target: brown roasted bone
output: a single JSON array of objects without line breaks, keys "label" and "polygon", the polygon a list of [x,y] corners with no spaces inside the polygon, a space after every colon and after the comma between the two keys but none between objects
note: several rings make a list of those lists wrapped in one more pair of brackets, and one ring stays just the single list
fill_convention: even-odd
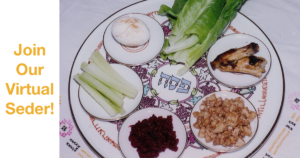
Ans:
[{"label": "brown roasted bone", "polygon": [[219,55],[215,58],[215,60],[210,63],[213,70],[218,69],[222,71],[229,72],[238,72],[243,73],[250,74],[257,77],[261,77],[262,73],[266,72],[265,71],[265,66],[267,63],[266,59],[262,57],[257,57],[253,55],[259,51],[259,45],[255,43],[250,43],[250,44],[240,48],[231,49]]}]

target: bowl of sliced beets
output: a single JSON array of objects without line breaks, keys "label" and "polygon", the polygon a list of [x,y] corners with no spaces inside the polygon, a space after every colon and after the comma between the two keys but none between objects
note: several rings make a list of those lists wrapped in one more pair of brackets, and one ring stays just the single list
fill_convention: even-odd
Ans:
[{"label": "bowl of sliced beets", "polygon": [[173,158],[179,157],[182,153],[186,144],[187,136],[185,127],[181,120],[173,113],[167,110],[159,108],[145,108],[134,113],[125,120],[120,130],[119,135],[119,143],[122,154],[126,157],[134,158],[145,157],[155,157],[162,158],[164,157]]}]

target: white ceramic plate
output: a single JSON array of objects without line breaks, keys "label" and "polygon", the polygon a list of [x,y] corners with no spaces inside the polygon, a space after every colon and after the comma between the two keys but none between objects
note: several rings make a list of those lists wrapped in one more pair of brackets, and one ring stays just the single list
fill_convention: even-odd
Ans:
[{"label": "white ceramic plate", "polygon": [[187,137],[185,127],[180,119],[173,113],[169,111],[163,109],[157,108],[147,108],[138,111],[134,113],[126,119],[124,123],[123,123],[119,133],[119,144],[122,152],[125,157],[132,158],[139,158],[139,156],[136,148],[132,148],[131,143],[128,138],[129,138],[130,133],[131,129],[130,125],[134,125],[135,124],[139,121],[150,118],[153,114],[157,116],[157,117],[161,116],[165,118],[169,115],[171,115],[173,120],[173,129],[176,133],[176,136],[179,140],[178,146],[177,144],[178,150],[175,152],[168,149],[167,149],[163,152],[160,153],[158,158],[176,158],[180,156],[183,151],[186,144]]},{"label": "white ceramic plate", "polygon": [[80,87],[79,90],[79,99],[82,106],[89,114],[95,117],[105,121],[109,121],[118,120],[126,117],[133,111],[137,108],[142,98],[143,92],[143,86],[141,80],[137,74],[130,68],[126,66],[118,64],[112,64],[112,67],[122,76],[128,81],[134,85],[135,85],[140,89],[137,95],[134,99],[131,99],[127,97],[124,97],[124,102],[123,106],[126,113],[121,115],[121,114],[115,115],[117,116],[112,117],[91,97],[84,89]]},{"label": "white ceramic plate", "polygon": [[[226,86],[236,88],[244,88],[249,87],[258,83],[267,75],[271,66],[271,58],[269,50],[263,42],[257,38],[253,36],[245,34],[231,34],[223,37],[216,41],[216,42],[210,49],[207,56],[207,64],[210,72],[213,77],[221,83],[225,85]],[[224,72],[220,71],[219,69],[213,70],[210,64],[218,55],[223,53],[228,50],[233,48],[237,48],[245,46],[251,43],[252,42],[257,43],[259,46],[259,51],[255,54],[254,55],[258,57],[262,57],[266,59],[268,63],[266,64],[265,68],[266,72],[262,74],[260,78],[252,76],[253,75],[247,74],[238,73]]]},{"label": "white ceramic plate", "polygon": [[[191,72],[186,73],[180,80],[190,80],[191,84],[189,93],[179,93],[175,96],[180,96],[175,99],[164,97],[165,96],[174,96],[181,83],[179,82],[176,89],[169,91],[169,86],[160,90],[154,87],[154,83],[158,87],[157,78],[160,78],[161,72],[170,76],[176,77],[175,69],[180,66],[172,65],[166,61],[156,58],[149,63],[139,66],[133,67],[142,79],[144,88],[144,96],[139,108],[151,106],[169,109],[174,113],[182,107],[190,107],[194,106],[198,99],[204,96],[207,91],[213,90],[218,91],[223,90],[234,91],[243,95],[248,98],[259,112],[259,128],[256,135],[251,142],[241,150],[220,155],[224,158],[258,157],[255,154],[267,141],[278,122],[283,105],[283,99],[285,92],[285,88],[282,67],[278,54],[272,44],[272,43],[260,28],[252,21],[243,14],[238,13],[225,33],[225,35],[237,32],[253,35],[263,41],[270,51],[272,59],[272,68],[269,72],[267,78],[253,87],[242,89],[237,89],[224,86],[212,78],[206,65],[206,56],[195,64],[195,73],[194,79],[189,76]],[[167,35],[171,28],[167,17],[158,15],[157,12],[162,4],[169,6],[173,6],[174,0],[150,0],[146,1],[141,1],[124,8],[110,16],[105,20],[99,23],[86,39],[78,51],[71,70],[69,80],[69,103],[73,120],[79,132],[86,143],[99,157],[103,157],[124,158],[118,147],[118,137],[120,126],[123,122],[122,120],[112,122],[104,121],[91,117],[80,104],[78,97],[78,89],[79,85],[71,78],[76,74],[82,72],[80,68],[81,63],[88,60],[91,54],[95,49],[99,49],[100,53],[110,61],[112,61],[105,51],[102,44],[104,31],[113,20],[122,15],[135,12],[146,14],[156,19],[162,25]],[[189,127],[189,115],[192,110],[186,109],[188,116],[182,115],[186,127],[188,138],[186,147],[180,158],[207,157],[219,154],[211,150],[207,150],[198,144],[194,138]],[[198,90],[196,94],[191,96],[195,84]],[[155,77],[150,75],[156,71],[157,70]],[[175,105],[176,101],[180,102],[179,106]],[[153,85],[152,90],[148,86]],[[171,85],[176,85],[173,81]],[[164,83],[159,86],[164,86]]]},{"label": "white ceramic plate", "polygon": [[[121,44],[116,41],[113,37],[111,32],[112,28],[112,23],[109,24],[104,33],[103,38],[104,40],[103,45],[107,53],[116,61],[120,63],[132,66],[141,65],[149,62],[155,58],[160,52],[163,46],[164,42],[164,33],[159,23],[154,19],[144,14],[132,13],[128,14],[126,14],[121,16],[121,17],[126,16],[133,17],[137,18],[141,20],[148,26],[150,33],[150,37],[149,41],[145,44],[141,46],[135,47],[128,47]],[[120,17],[116,18],[117,19]]]},{"label": "white ceramic plate", "polygon": [[240,97],[244,100],[244,104],[250,111],[254,111],[257,113],[256,109],[254,107],[251,102],[242,96],[236,93],[225,91],[221,91],[217,92],[211,93],[201,98],[194,107],[191,113],[190,118],[190,126],[192,130],[192,132],[197,141],[204,146],[209,149],[218,152],[230,152],[238,150],[246,146],[252,139],[256,134],[258,127],[259,122],[258,121],[258,116],[256,116],[254,120],[251,122],[250,123],[252,133],[251,137],[246,136],[244,139],[245,143],[246,144],[242,147],[225,147],[221,145],[217,145],[215,146],[214,147],[213,142],[207,143],[205,140],[205,138],[202,138],[198,137],[198,135],[199,129],[194,128],[193,125],[197,120],[193,115],[193,112],[198,111],[200,111],[200,105],[202,102],[202,101],[213,94],[215,94],[217,98],[220,97],[224,100],[225,98],[230,99],[234,99],[238,97]]}]

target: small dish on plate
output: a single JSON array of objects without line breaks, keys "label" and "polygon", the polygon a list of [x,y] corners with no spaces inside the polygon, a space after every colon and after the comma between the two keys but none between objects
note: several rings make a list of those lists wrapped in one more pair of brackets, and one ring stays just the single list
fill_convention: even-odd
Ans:
[{"label": "small dish on plate", "polygon": [[[236,93],[231,92],[227,91],[217,91],[219,92],[215,92],[208,94],[199,100],[193,108],[191,112],[190,119],[190,127],[195,139],[202,145],[210,150],[217,152],[232,152],[240,149],[246,146],[253,138],[256,134],[258,127],[259,124],[257,112],[255,108],[251,102],[244,97]],[[194,117],[193,113],[197,111],[200,112],[200,106],[202,102],[215,93],[216,97],[216,98],[221,97],[223,101],[227,98],[228,99],[234,99],[240,97],[244,102],[245,107],[248,107],[249,111],[254,111],[256,114],[255,118],[250,122],[251,131],[252,133],[250,137],[246,135],[243,139],[245,143],[243,146],[239,147],[235,147],[234,145],[231,147],[225,147],[221,145],[213,145],[213,139],[211,142],[207,143],[205,138],[202,138],[198,136],[199,129],[195,128],[193,124],[197,122],[197,117]]]},{"label": "small dish on plate", "polygon": [[[231,34],[223,37],[216,41],[216,42],[209,50],[207,56],[207,63],[208,69],[211,75],[218,81],[222,84],[229,87],[236,88],[246,88],[256,84],[260,82],[268,73],[270,69],[272,60],[271,57],[269,50],[263,42],[257,38],[253,36],[245,34]],[[243,47],[250,44],[251,42],[258,44],[259,48],[258,52],[253,55],[257,57],[262,57],[266,59],[267,63],[265,66],[265,71],[260,77],[256,77],[249,74],[240,73],[232,72],[223,72],[218,69],[213,70],[212,66],[210,63],[215,60],[217,56],[225,52],[230,49]]]},{"label": "small dish on plate", "polygon": [[88,113],[92,116],[102,120],[105,121],[113,121],[122,119],[128,116],[137,108],[140,103],[142,99],[143,91],[143,85],[141,80],[137,73],[130,68],[124,65],[118,64],[111,64],[112,67],[122,76],[129,82],[137,86],[137,88],[141,89],[140,91],[139,89],[137,96],[133,99],[127,98],[129,97],[124,97],[123,109],[127,112],[123,114],[119,114],[114,117],[111,117],[94,99],[80,86],[78,92],[79,90],[78,95],[80,103],[82,106],[86,111]]},{"label": "small dish on plate", "polygon": [[175,152],[168,149],[167,148],[164,152],[160,152],[158,158],[164,158],[166,157],[171,158],[175,158],[179,157],[182,153],[184,149],[186,144],[187,138],[186,130],[184,125],[177,115],[167,110],[159,108],[146,108],[138,111],[134,113],[127,118],[126,119],[122,125],[121,129],[120,129],[118,138],[119,144],[122,154],[126,157],[135,158],[139,158],[139,155],[136,148],[132,147],[131,143],[129,140],[129,136],[131,131],[131,127],[130,126],[135,124],[139,121],[150,118],[153,114],[158,117],[161,116],[166,119],[168,115],[171,115],[173,120],[172,122],[173,124],[173,131],[175,131],[176,135],[176,136],[179,140],[178,145],[177,143],[178,150]]},{"label": "small dish on plate", "polygon": [[[163,47],[164,43],[165,36],[162,28],[158,21],[145,14],[135,13],[129,13],[131,14],[126,14],[119,17],[112,21],[107,27],[104,33],[103,38],[103,45],[105,50],[109,55],[111,57],[116,61],[122,64],[124,64],[130,66],[136,66],[144,64],[149,62],[159,55],[160,52]],[[133,47],[126,46],[121,44],[115,40],[112,34],[112,26],[113,22],[119,18],[124,17],[124,16],[133,17],[143,21],[149,29],[150,35],[149,41],[142,45],[141,46]]]}]

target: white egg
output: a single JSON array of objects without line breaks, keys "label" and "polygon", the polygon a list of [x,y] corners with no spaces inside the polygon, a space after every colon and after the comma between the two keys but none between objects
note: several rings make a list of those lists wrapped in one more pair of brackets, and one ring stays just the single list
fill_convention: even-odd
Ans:
[{"label": "white egg", "polygon": [[131,46],[131,47],[135,46],[139,46],[144,44],[149,40],[150,36],[150,32],[147,26],[144,22],[139,19],[133,17],[125,16],[115,20],[112,25],[112,34],[116,41],[126,46]]}]

